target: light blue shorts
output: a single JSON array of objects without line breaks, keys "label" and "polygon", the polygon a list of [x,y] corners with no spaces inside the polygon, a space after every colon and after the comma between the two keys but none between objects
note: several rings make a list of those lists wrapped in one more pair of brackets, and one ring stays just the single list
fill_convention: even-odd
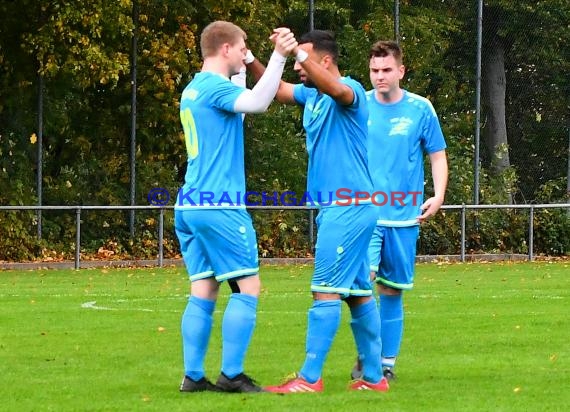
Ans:
[{"label": "light blue shorts", "polygon": [[180,245],[183,258],[191,281],[214,277],[218,282],[258,274],[259,268],[256,234],[249,213],[244,209],[196,209],[194,210],[175,210],[175,229]]},{"label": "light blue shorts", "polygon": [[315,292],[339,294],[343,298],[351,296],[369,296],[373,293],[369,275],[369,261],[366,252],[373,231],[376,224],[377,210],[374,204],[355,206],[339,206],[323,208],[319,212],[316,219],[318,229],[315,256],[315,270],[311,285],[311,291]]},{"label": "light blue shorts", "polygon": [[419,235],[419,225],[405,227],[396,227],[376,226],[373,233],[368,250],[368,256],[370,260],[370,271],[377,272],[376,282],[395,289],[408,290],[413,288],[417,242]]}]

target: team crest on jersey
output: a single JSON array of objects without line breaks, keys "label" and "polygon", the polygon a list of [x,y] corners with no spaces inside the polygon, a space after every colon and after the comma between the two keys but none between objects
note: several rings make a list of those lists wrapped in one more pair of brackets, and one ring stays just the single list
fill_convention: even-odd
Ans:
[{"label": "team crest on jersey", "polygon": [[320,100],[314,105],[311,103],[307,103],[306,107],[311,113],[311,117],[314,117],[319,115],[322,111],[321,104],[322,100]]},{"label": "team crest on jersey", "polygon": [[408,135],[408,131],[413,122],[411,118],[405,117],[398,117],[390,119],[390,123],[392,124],[390,132],[389,131],[389,136],[400,135],[404,135],[404,136]]},{"label": "team crest on jersey", "polygon": [[181,99],[183,100],[186,99],[195,100],[197,97],[199,93],[198,91],[192,88],[188,89],[186,89],[183,91]]}]

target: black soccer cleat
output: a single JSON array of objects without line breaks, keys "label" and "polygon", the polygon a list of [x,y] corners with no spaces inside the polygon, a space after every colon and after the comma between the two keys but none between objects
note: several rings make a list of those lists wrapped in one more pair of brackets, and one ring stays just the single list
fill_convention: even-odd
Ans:
[{"label": "black soccer cleat", "polygon": [[249,393],[264,392],[263,388],[256,384],[256,382],[250,377],[243,373],[239,374],[233,378],[229,378],[222,372],[219,377],[215,385],[218,391],[224,392],[237,393]]},{"label": "black soccer cleat", "polygon": [[357,357],[355,364],[351,372],[351,380],[355,380],[362,379],[363,375],[362,368],[362,364],[359,358]]},{"label": "black soccer cleat", "polygon": [[[362,379],[363,375],[362,366],[361,360],[357,358],[354,366],[351,372],[351,379],[354,380]],[[383,376],[390,382],[396,381],[396,375],[391,367],[383,367]]]},{"label": "black soccer cleat", "polygon": [[383,370],[383,376],[390,382],[392,382],[396,380],[396,376],[392,369],[388,367],[385,367]]},{"label": "black soccer cleat", "polygon": [[195,381],[185,375],[184,378],[179,388],[180,392],[194,392],[213,391],[217,391],[217,387],[208,380],[204,377],[197,381]]}]

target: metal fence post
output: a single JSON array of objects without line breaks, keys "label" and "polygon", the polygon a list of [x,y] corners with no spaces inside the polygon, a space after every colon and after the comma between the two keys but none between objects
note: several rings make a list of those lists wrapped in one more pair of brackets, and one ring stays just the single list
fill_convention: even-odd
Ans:
[{"label": "metal fence post", "polygon": [[394,12],[393,10],[394,16],[394,39],[399,45],[400,41],[400,5],[399,0],[394,0]]},{"label": "metal fence post", "polygon": [[309,31],[313,31],[314,29],[314,0],[309,0],[308,6],[309,8]]},{"label": "metal fence post", "polygon": [[81,209],[77,207],[76,212],[76,235],[75,256],[75,264],[74,266],[77,271],[80,267],[80,251],[81,233],[80,235],[81,229]]},{"label": "metal fence post", "polygon": [[[37,146],[37,186],[38,206],[42,207],[43,201],[43,137],[44,97],[43,93],[44,87],[44,81],[43,77],[40,73],[38,76],[38,99],[37,103],[38,107],[38,113],[37,117],[38,123]],[[42,209],[36,210],[37,220],[37,238],[42,239]]]},{"label": "metal fence post", "polygon": [[[567,202],[570,203],[570,127],[568,130],[568,142],[567,161],[567,165],[568,163],[567,170]],[[570,218],[570,209],[569,210],[568,208],[567,213]]]},{"label": "metal fence post", "polygon": [[309,209],[309,236],[311,248],[311,251],[313,251],[314,245],[314,211],[313,209]]},{"label": "metal fence post", "polygon": [[461,262],[465,262],[465,257],[466,235],[466,208],[465,203],[462,204],[461,213],[461,257],[460,255]]},{"label": "metal fence post", "polygon": [[163,241],[164,219],[164,208],[161,207],[159,211],[159,218],[158,239],[158,263],[159,267],[163,267]]},{"label": "metal fence post", "polygon": [[533,250],[534,238],[533,234],[534,230],[534,206],[532,205],[530,206],[529,221],[529,261],[533,261],[534,259]]},{"label": "metal fence post", "polygon": [[474,205],[479,205],[480,179],[480,141],[481,123],[480,119],[481,113],[481,94],[482,46],[483,5],[483,0],[478,0],[477,21],[477,39],[476,62],[476,91],[475,114],[474,161],[474,185],[473,192],[474,196],[473,201]]},{"label": "metal fence post", "polygon": [[[136,149],[137,127],[137,52],[139,20],[139,5],[137,0],[133,0],[132,7],[133,32],[131,42],[131,63],[130,67],[131,71],[131,124],[130,147],[130,205],[133,206],[136,204]],[[131,238],[134,238],[135,232],[135,209],[129,210],[129,225]]]}]

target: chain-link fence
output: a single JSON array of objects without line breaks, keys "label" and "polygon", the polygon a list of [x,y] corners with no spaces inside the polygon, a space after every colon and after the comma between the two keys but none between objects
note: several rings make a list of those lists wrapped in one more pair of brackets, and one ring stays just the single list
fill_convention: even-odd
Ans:
[{"label": "chain-link fence", "polygon": [[[561,1],[537,2],[522,1],[516,4],[504,1],[441,1],[441,8],[421,9],[421,3],[395,0],[383,2],[351,2],[378,7],[373,13],[362,13],[369,20],[362,25],[371,27],[372,37],[398,40],[409,59],[404,63],[410,68],[402,86],[431,99],[439,113],[448,139],[454,139],[456,132],[451,125],[453,114],[468,113],[473,137],[474,203],[484,202],[529,203],[565,199],[560,194],[566,192],[566,199],[570,198],[570,98],[568,74],[570,67],[569,25],[563,20],[568,13]],[[442,96],[431,94],[438,81],[451,81],[462,82],[470,89],[465,98],[456,97],[459,107],[446,104]],[[308,1],[309,20],[316,29],[329,29],[335,20],[331,9],[320,1]],[[490,198],[480,188],[495,176],[502,176],[498,184],[504,185],[506,196],[499,198]],[[426,68],[415,70],[427,60],[433,62],[432,71]],[[352,47],[345,54],[365,55]],[[456,18],[444,19],[440,13],[446,12]],[[422,32],[427,25],[429,32]]]},{"label": "chain-link fence", "polygon": [[[284,22],[299,32],[313,28],[333,30],[338,34],[342,54],[341,69],[359,80],[369,89],[367,57],[370,44],[379,39],[396,39],[402,46],[407,70],[402,86],[431,100],[439,115],[449,147],[450,181],[446,203],[450,205],[474,204],[526,204],[563,203],[570,200],[570,85],[569,6],[562,0],[545,2],[494,0],[444,0],[440,2],[389,0],[353,0],[346,2],[311,1],[293,3]],[[528,254],[526,224],[529,216],[518,210],[486,211],[470,210],[466,215],[466,225],[461,226],[458,214],[444,211],[423,228],[420,249],[422,253],[449,254],[458,253],[463,244],[468,253],[483,251],[506,251]],[[268,212],[254,213],[262,248],[271,256],[310,253],[310,239],[314,234],[313,220],[303,212]],[[105,228],[119,230],[120,235],[100,231],[101,217],[85,215],[84,231],[93,223],[94,238],[107,233],[110,239],[137,236],[131,242],[155,240],[157,222],[140,211],[133,211],[111,214]],[[30,211],[23,224],[20,217],[10,215],[1,223],[8,228],[6,237],[18,244],[17,234],[35,231],[52,243],[75,236],[69,231],[74,222],[60,218],[43,223],[42,213]],[[568,237],[568,216],[564,210],[542,210],[536,214],[538,253],[568,253],[567,243],[557,241]],[[28,102],[30,107],[36,106],[38,133],[36,168],[38,205],[42,205],[43,184],[53,177],[43,176],[42,133],[45,124],[53,124],[54,107],[48,114],[43,111],[55,98],[43,94],[44,90],[60,86],[52,81],[45,85],[41,77],[25,79],[31,83],[37,81],[37,100]],[[133,71],[130,105],[125,102],[120,109],[130,113],[130,152],[136,151],[137,115],[137,76]],[[130,186],[130,196],[106,196],[123,199],[117,204],[135,203],[136,172],[135,155],[131,154],[129,180],[107,185],[103,190],[111,192],[117,187]],[[134,36],[132,45],[123,46],[131,52],[130,60],[135,70],[137,59],[137,44]],[[78,173],[64,166],[58,171],[59,175]],[[133,2],[133,19],[138,18],[137,2]],[[109,91],[103,88],[98,98],[102,102]],[[466,231],[465,242],[459,240],[462,226]],[[18,162],[26,160],[27,153],[22,152]],[[45,145],[65,146],[52,140]],[[430,169],[426,167],[428,186]],[[172,227],[167,218],[166,228]]]}]

